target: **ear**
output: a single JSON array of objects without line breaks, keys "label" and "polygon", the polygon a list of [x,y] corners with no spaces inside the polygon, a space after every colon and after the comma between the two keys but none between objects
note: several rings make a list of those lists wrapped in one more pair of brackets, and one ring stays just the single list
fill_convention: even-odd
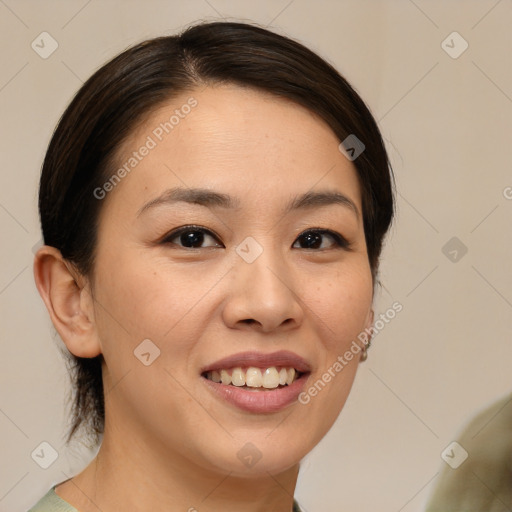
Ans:
[{"label": "ear", "polygon": [[69,351],[76,356],[86,358],[91,358],[101,354],[101,348],[97,334],[94,319],[93,300],[88,280],[80,276],[62,256],[59,250],[53,247],[44,245],[36,253],[33,267],[36,286],[47,308],[52,322]]},{"label": "ear", "polygon": [[373,331],[372,330],[374,319],[374,310],[372,306],[368,312],[365,328],[369,331]]}]

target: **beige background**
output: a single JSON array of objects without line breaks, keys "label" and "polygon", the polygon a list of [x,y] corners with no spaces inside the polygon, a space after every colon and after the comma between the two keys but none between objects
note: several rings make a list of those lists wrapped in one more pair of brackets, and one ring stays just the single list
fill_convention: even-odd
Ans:
[{"label": "beige background", "polygon": [[[66,448],[64,402],[68,388],[66,370],[56,347],[47,313],[34,286],[32,271],[33,247],[41,240],[36,205],[38,177],[45,149],[57,120],[81,83],[109,58],[143,38],[172,33],[199,19],[252,20],[298,39],[332,62],[357,88],[376,116],[390,151],[398,186],[398,215],[382,260],[381,275],[384,287],[376,299],[377,312],[383,312],[397,299],[405,309],[378,335],[337,424],[304,462],[295,495],[306,512],[358,511],[405,512],[421,511],[443,463],[439,453],[451,442],[471,415],[510,391],[512,286],[511,198],[512,70],[512,0],[484,0],[308,1],[304,0],[246,1],[223,0],[163,1],[52,1],[0,0],[0,33],[2,64],[0,71],[0,226],[2,235],[0,260],[1,356],[0,430],[1,434],[0,511],[24,511],[54,484],[79,471],[94,454],[78,443]],[[46,471],[33,462],[31,452],[45,440],[60,456]],[[44,60],[30,46],[43,30],[58,42],[58,50]],[[441,44],[455,30],[470,44],[458,58],[451,58]],[[441,249],[456,236],[469,251],[453,263]],[[463,47],[451,38],[452,53]]]}]

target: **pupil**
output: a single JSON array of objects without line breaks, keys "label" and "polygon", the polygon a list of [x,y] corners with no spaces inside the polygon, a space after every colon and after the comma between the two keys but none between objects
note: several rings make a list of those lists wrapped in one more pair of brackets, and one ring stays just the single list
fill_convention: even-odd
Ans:
[{"label": "pupil", "polygon": [[307,239],[307,244],[308,248],[314,248],[318,247],[321,243],[320,240],[320,234],[309,233],[303,236],[305,237],[303,238]]},{"label": "pupil", "polygon": [[197,244],[201,245],[204,236],[202,232],[197,231],[193,232],[191,231],[189,232],[183,233],[180,238],[181,238],[181,243],[185,246],[189,246],[186,244],[189,244],[193,245]]}]

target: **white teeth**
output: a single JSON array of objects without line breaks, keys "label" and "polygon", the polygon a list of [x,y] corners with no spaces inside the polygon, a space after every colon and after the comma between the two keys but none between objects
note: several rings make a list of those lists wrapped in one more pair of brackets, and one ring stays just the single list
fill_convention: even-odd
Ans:
[{"label": "white teeth", "polygon": [[227,385],[231,384],[231,377],[226,370],[222,369],[220,373],[221,379],[222,384]]},{"label": "white teeth", "polygon": [[294,368],[292,368],[287,370],[288,376],[286,383],[289,385],[294,381],[296,372]]},{"label": "white teeth", "polygon": [[250,388],[257,388],[276,389],[279,385],[283,386],[292,384],[299,376],[294,368],[280,368],[280,371],[275,367],[270,367],[263,370],[256,367],[250,367],[245,370],[240,367],[234,367],[231,371],[224,369],[211,371],[207,372],[206,376],[209,380],[226,385],[233,385],[239,387],[246,386]]},{"label": "white teeth", "polygon": [[246,376],[246,385],[249,387],[262,387],[263,383],[261,370],[259,368],[251,367],[247,369]]},{"label": "white teeth", "polygon": [[232,384],[238,387],[243,386],[246,384],[246,380],[245,373],[243,372],[241,368],[238,367],[233,369],[231,377]]},{"label": "white teeth", "polygon": [[271,389],[278,387],[279,383],[279,375],[277,370],[274,366],[266,369],[262,376],[263,382],[263,387]]}]

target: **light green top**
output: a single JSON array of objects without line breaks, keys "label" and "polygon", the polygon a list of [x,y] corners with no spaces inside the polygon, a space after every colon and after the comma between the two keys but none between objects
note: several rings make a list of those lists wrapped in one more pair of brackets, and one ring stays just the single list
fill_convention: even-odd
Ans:
[{"label": "light green top", "polygon": [[[75,508],[66,501],[56,494],[55,490],[56,484],[48,491],[46,495],[41,498],[28,512],[80,512]],[[294,499],[293,512],[302,512],[297,502]]]},{"label": "light green top", "polygon": [[66,501],[56,494],[55,489],[56,486],[54,486],[27,512],[78,512],[78,510]]},{"label": "light green top", "polygon": [[502,512],[512,510],[512,393],[493,404],[475,417],[458,437],[458,443],[467,453],[467,457],[456,469],[446,464],[438,479],[438,483],[426,507],[426,512],[462,511],[467,512]]}]

